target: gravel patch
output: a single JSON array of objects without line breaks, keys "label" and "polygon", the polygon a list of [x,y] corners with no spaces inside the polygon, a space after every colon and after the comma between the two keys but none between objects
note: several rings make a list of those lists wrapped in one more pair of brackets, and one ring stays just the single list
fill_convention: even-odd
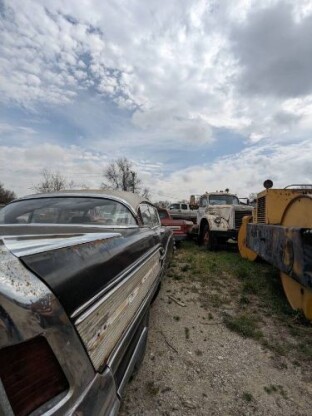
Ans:
[{"label": "gravel patch", "polygon": [[203,296],[198,285],[198,294],[194,288],[197,282],[165,279],[160,294],[151,309],[149,337],[146,354],[142,365],[136,377],[127,385],[120,413],[121,416],[132,415],[207,415],[214,416],[233,415],[242,416],[252,415],[263,416],[272,415],[290,416],[311,415],[312,383],[302,372],[302,368],[294,365],[288,358],[283,357],[283,366],[273,353],[254,340],[244,338],[226,328],[221,317],[215,309],[203,308],[198,296]]}]

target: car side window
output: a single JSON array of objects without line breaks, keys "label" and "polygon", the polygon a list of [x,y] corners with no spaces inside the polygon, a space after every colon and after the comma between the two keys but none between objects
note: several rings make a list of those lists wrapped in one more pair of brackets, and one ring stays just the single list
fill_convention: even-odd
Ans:
[{"label": "car side window", "polygon": [[200,207],[206,207],[208,203],[207,197],[204,197],[200,199]]},{"label": "car side window", "polygon": [[156,208],[146,203],[142,203],[141,205],[140,203],[140,211],[142,219],[144,226],[153,227],[159,225],[160,225],[159,217]]},{"label": "car side window", "polygon": [[146,204],[140,204],[140,210],[141,216],[144,226],[153,227],[153,220],[151,214],[151,213],[149,210],[149,206]]},{"label": "car side window", "polygon": [[150,210],[153,223],[153,226],[160,226],[160,222],[158,212],[156,208],[150,205],[149,206],[149,210]]},{"label": "car side window", "polygon": [[185,204],[181,204],[181,208],[184,210],[187,210],[187,205]]}]

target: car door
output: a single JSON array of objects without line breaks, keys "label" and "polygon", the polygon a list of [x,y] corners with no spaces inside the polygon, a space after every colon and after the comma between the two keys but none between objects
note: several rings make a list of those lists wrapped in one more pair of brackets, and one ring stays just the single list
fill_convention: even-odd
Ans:
[{"label": "car door", "polygon": [[140,211],[144,227],[148,227],[154,232],[155,236],[155,240],[158,242],[160,249],[163,272],[167,267],[173,254],[173,234],[171,230],[166,227],[162,227],[159,217],[157,209],[153,205],[146,203],[140,203]]}]

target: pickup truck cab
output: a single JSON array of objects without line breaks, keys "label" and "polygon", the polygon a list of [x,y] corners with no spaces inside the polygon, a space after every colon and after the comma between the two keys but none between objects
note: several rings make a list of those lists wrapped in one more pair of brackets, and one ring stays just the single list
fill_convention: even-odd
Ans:
[{"label": "pickup truck cab", "polygon": [[192,209],[188,203],[174,203],[169,206],[169,212],[172,218],[190,220],[194,222],[195,224],[197,215],[197,210]]}]

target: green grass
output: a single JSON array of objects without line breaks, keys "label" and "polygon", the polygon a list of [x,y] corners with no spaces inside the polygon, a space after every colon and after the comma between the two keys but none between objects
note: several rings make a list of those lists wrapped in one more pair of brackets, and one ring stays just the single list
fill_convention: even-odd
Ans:
[{"label": "green grass", "polygon": [[[287,301],[280,280],[278,271],[264,262],[250,262],[241,258],[238,252],[231,247],[229,251],[208,252],[191,241],[183,244],[176,254],[167,275],[171,279],[180,281],[185,289],[197,296],[201,306],[207,313],[207,318],[214,316],[221,315],[224,323],[228,328],[246,338],[252,338],[276,355],[289,357],[292,361],[305,366],[312,365],[312,325],[306,321],[302,314],[292,310]],[[189,339],[189,330],[185,330],[185,337]]]},{"label": "green grass", "polygon": [[253,395],[249,392],[243,392],[242,396],[243,400],[250,403],[250,402],[254,401]]},{"label": "green grass", "polygon": [[257,320],[253,317],[246,315],[240,314],[242,315],[234,316],[225,315],[223,320],[227,328],[234,332],[235,332],[246,338],[253,338],[258,340],[263,337],[263,334],[259,327]]},{"label": "green grass", "polygon": [[284,386],[271,384],[268,386],[264,386],[264,391],[268,394],[270,395],[276,393],[280,394],[283,398],[287,399],[288,397],[286,392],[283,387]]},{"label": "green grass", "polygon": [[146,390],[149,396],[153,397],[158,395],[160,388],[156,385],[154,381],[148,381],[146,384]]},{"label": "green grass", "polygon": [[277,392],[278,390],[277,386],[270,384],[272,385],[266,386],[264,386],[264,390],[267,394],[271,394]]}]

